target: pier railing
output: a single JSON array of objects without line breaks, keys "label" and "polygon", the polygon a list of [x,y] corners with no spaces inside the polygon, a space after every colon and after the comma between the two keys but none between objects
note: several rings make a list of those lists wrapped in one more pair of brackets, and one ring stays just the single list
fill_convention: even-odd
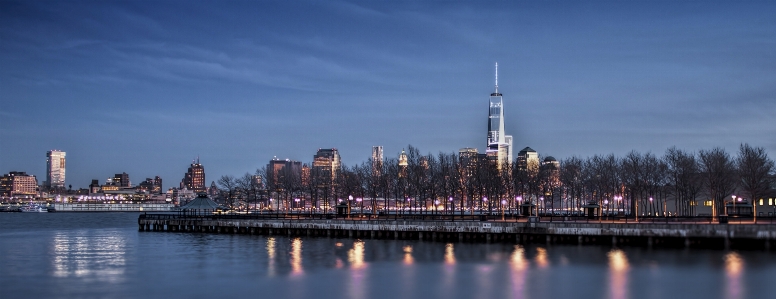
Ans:
[{"label": "pier railing", "polygon": [[755,223],[753,217],[738,217],[716,218],[709,216],[672,216],[668,217],[650,216],[641,216],[637,218],[630,216],[605,216],[601,217],[573,216],[549,216],[534,217],[517,215],[483,214],[466,215],[410,213],[398,214],[350,214],[316,213],[248,213],[243,214],[231,213],[189,213],[180,212],[176,213],[152,214],[141,214],[139,219],[160,220],[185,219],[236,220],[242,219],[291,220],[324,220],[383,221],[387,220],[422,221],[485,221],[508,222],[534,222],[607,223],[682,224],[719,224],[721,219],[726,219],[724,223],[737,224],[776,224],[774,217],[758,217]]}]

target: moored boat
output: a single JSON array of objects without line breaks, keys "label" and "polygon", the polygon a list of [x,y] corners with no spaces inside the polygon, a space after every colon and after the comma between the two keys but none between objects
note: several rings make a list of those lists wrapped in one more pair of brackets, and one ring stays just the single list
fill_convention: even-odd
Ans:
[{"label": "moored boat", "polygon": [[20,207],[20,212],[48,212],[48,209],[44,206],[34,203],[30,203],[30,204]]}]

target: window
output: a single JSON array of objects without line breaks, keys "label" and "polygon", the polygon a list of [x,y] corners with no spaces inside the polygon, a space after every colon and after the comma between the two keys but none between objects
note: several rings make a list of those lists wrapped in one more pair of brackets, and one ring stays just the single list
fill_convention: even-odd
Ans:
[{"label": "window", "polygon": [[769,203],[768,204],[769,206],[773,205],[773,198],[769,198]]},{"label": "window", "polygon": [[712,201],[710,200],[706,201],[704,201],[704,206],[711,207],[712,205]]},{"label": "window", "polygon": [[764,200],[763,199],[759,199],[759,205],[762,206],[763,206],[764,202]]},{"label": "window", "polygon": [[692,200],[691,202],[690,200],[690,205],[693,206],[697,206],[698,204],[698,202],[694,200]]}]

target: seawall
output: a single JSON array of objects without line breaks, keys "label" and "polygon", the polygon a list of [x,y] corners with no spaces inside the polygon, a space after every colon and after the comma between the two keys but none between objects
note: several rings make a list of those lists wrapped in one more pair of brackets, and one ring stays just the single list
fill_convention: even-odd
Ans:
[{"label": "seawall", "polygon": [[215,233],[303,236],[359,238],[366,239],[409,239],[451,242],[513,242],[517,243],[534,242],[553,244],[610,244],[616,246],[629,246],[740,249],[770,249],[776,238],[776,225],[770,224],[685,224],[630,223],[524,222],[393,220],[372,220],[252,219],[220,219],[216,217],[188,217],[165,215],[141,215],[138,221],[140,231],[192,232]]}]

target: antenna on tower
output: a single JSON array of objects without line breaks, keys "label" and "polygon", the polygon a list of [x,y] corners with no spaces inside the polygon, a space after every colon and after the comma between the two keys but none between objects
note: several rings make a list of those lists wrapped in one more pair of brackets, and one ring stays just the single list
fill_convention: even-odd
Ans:
[{"label": "antenna on tower", "polygon": [[498,64],[496,61],[495,68],[495,93],[498,93]]}]

